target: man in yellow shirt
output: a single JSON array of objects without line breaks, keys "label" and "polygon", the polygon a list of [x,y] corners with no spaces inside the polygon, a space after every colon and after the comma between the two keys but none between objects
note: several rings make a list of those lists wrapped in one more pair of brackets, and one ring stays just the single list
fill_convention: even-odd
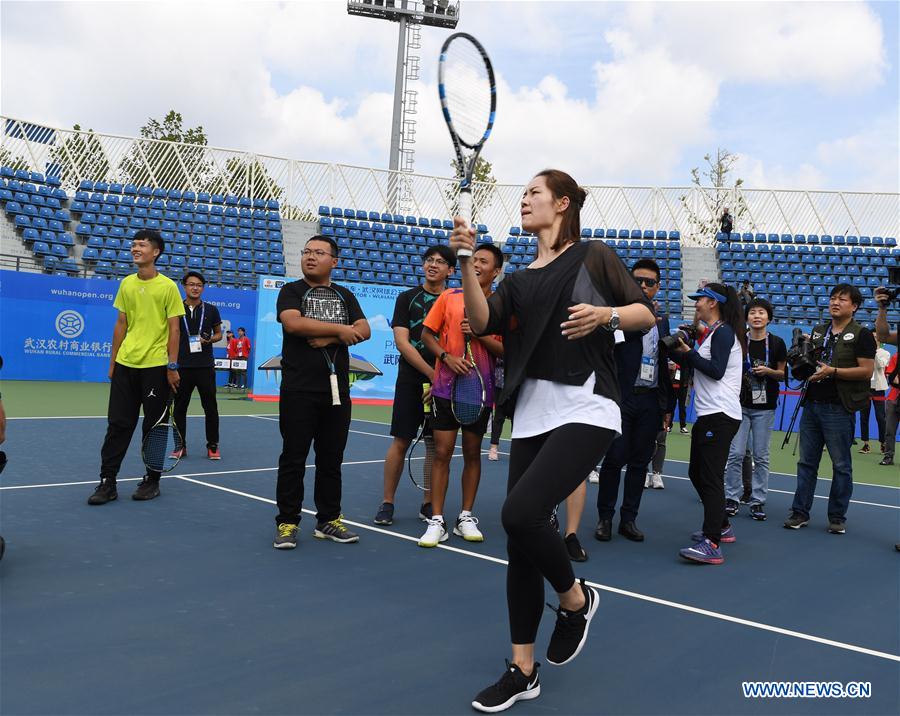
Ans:
[{"label": "man in yellow shirt", "polygon": [[[163,414],[170,394],[178,389],[179,321],[185,310],[176,283],[156,270],[155,261],[165,251],[165,244],[157,230],[141,230],[133,238],[131,253],[138,272],[123,279],[113,304],[119,313],[113,332],[109,374],[111,382],[108,412],[108,426],[101,452],[100,483],[88,500],[89,504],[98,505],[117,499],[116,478],[136,426],[141,408],[144,412],[143,431],[144,436]],[[160,472],[148,471],[132,496],[134,500],[148,500],[159,496]]]}]

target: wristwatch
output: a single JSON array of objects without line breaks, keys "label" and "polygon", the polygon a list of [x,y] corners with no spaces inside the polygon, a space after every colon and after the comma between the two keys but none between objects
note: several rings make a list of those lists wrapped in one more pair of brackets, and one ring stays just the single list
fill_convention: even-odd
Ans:
[{"label": "wristwatch", "polygon": [[180,365],[176,362],[169,362],[167,366],[167,370],[172,371],[178,371]]},{"label": "wristwatch", "polygon": [[611,316],[607,324],[604,325],[603,328],[611,332],[612,332],[618,329],[620,324],[620,318],[618,313],[615,307],[613,306]]},{"label": "wristwatch", "polygon": [[444,351],[440,354],[439,358],[439,362],[444,362],[446,355],[447,357],[447,353],[448,352]]}]

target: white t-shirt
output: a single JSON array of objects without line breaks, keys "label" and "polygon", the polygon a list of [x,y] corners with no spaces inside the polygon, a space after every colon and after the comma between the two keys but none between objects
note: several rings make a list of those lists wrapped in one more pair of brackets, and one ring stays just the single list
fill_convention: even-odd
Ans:
[{"label": "white t-shirt", "polygon": [[[694,369],[694,383],[695,393],[694,404],[698,417],[721,412],[737,420],[742,420],[742,411],[740,403],[740,395],[743,366],[743,357],[740,343],[736,335],[729,354],[726,372],[719,381],[703,374],[699,369]],[[706,360],[710,360],[713,335],[707,336],[696,352]]]},{"label": "white t-shirt", "polygon": [[871,389],[883,392],[888,388],[887,379],[885,373],[885,369],[890,360],[890,354],[884,348],[880,347],[876,350],[874,370],[871,382]]},{"label": "white t-shirt", "polygon": [[525,438],[540,435],[563,425],[572,423],[592,425],[621,433],[621,413],[618,405],[608,398],[594,393],[595,378],[592,372],[582,386],[572,386],[541,379],[526,378],[521,385],[514,412],[512,438]]}]

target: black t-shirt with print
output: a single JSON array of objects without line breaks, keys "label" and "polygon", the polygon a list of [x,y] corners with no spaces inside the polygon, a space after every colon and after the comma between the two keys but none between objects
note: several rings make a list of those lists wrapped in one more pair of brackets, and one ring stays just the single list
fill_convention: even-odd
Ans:
[{"label": "black t-shirt with print", "polygon": [[217,307],[207,302],[203,302],[193,309],[184,301],[185,315],[180,318],[179,366],[185,368],[214,368],[213,346],[209,343],[201,343],[201,351],[197,353],[190,353],[188,336],[199,335],[207,338],[215,334],[215,328],[222,323]]},{"label": "black t-shirt with print", "polygon": [[[426,363],[433,366],[435,362],[435,357],[425,346],[422,340],[423,322],[433,304],[440,294],[430,294],[422,285],[408,290],[398,295],[396,300],[391,326],[407,328],[409,332],[409,341]],[[409,363],[401,354],[398,370],[397,382],[410,382],[421,383],[428,379]]]},{"label": "black t-shirt with print", "polygon": [[[289,333],[283,329],[282,366],[281,392],[330,392],[330,371],[322,349],[310,347],[306,337]],[[276,306],[277,315],[280,323],[282,311],[296,309],[302,314],[302,305],[305,294],[311,288],[304,279],[285,284],[280,290]],[[333,358],[340,394],[345,395],[349,393],[349,351],[347,346],[340,344],[325,348]],[[351,291],[332,282],[329,286],[339,293],[346,305],[350,324],[365,318],[359,303]]]},{"label": "black t-shirt with print", "polygon": [[[780,385],[779,381],[767,376],[761,381],[758,377],[748,374],[742,384],[740,401],[743,408],[762,410],[774,410],[777,406]],[[748,348],[749,368],[755,364],[765,364],[770,368],[777,369],[779,363],[786,361],[787,351],[785,342],[779,337],[773,334],[768,334],[765,340],[748,340]],[[761,403],[755,401],[759,386],[764,381],[765,402]],[[768,363],[766,364],[766,345],[768,341]]]}]

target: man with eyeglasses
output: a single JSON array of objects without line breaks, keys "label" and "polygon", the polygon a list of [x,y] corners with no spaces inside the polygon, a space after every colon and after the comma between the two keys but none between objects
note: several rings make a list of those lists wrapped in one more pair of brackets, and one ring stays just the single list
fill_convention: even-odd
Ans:
[{"label": "man with eyeglasses", "polygon": [[[626,468],[618,533],[630,540],[638,542],[644,541],[644,534],[637,528],[636,523],[648,466],[656,449],[658,433],[670,423],[674,405],[674,394],[669,375],[667,351],[659,340],[669,334],[667,317],[659,311],[658,305],[654,302],[657,313],[657,324],[647,332],[629,331],[624,333],[624,341],[617,343],[614,349],[621,395],[622,432],[612,444],[598,470],[599,485],[597,503],[599,519],[594,537],[600,541],[610,541],[612,532],[612,519],[615,512],[622,467]],[[653,301],[660,288],[660,268],[652,259],[641,259],[633,265],[632,274],[649,300]]]},{"label": "man with eyeglasses", "polygon": [[[359,537],[344,525],[341,514],[342,482],[341,468],[351,420],[348,347],[369,339],[371,335],[370,327],[355,296],[346,288],[331,282],[331,273],[338,263],[338,247],[332,238],[316,235],[308,240],[302,254],[303,279],[286,283],[280,290],[276,306],[277,319],[283,328],[282,369],[279,410],[279,424],[283,445],[278,466],[276,497],[278,510],[274,548],[295,549],[304,493],[303,482],[307,457],[311,446],[316,452],[314,499],[317,511],[314,537],[341,543],[358,543]],[[303,316],[303,300],[309,290],[327,286],[339,294],[346,306],[350,325],[331,323]],[[332,359],[338,386],[339,404],[333,405],[330,368],[320,351],[327,346],[334,351]]]},{"label": "man with eyeglasses", "polygon": [[[405,291],[397,297],[391,324],[400,359],[395,387],[390,435],[394,438],[388,449],[384,465],[384,489],[383,500],[374,519],[375,524],[392,525],[395,496],[402,473],[404,457],[425,418],[424,399],[430,400],[430,393],[425,395],[424,387],[432,384],[434,376],[433,357],[422,341],[423,323],[431,307],[446,287],[446,280],[456,265],[456,256],[449,246],[440,245],[427,248],[423,257],[424,280],[422,285]],[[430,491],[426,491],[419,513],[419,519],[426,520],[432,517]],[[426,451],[433,451],[433,442],[430,436],[424,436]]]},{"label": "man with eyeglasses", "polygon": [[216,399],[216,381],[212,345],[222,339],[220,314],[216,306],[203,301],[201,297],[205,286],[205,278],[198,272],[190,271],[181,279],[185,292],[185,298],[183,302],[185,313],[182,317],[178,360],[181,383],[176,394],[174,410],[175,423],[183,439],[183,444],[176,447],[172,457],[183,458],[187,456],[186,444],[187,440],[186,418],[194,387],[198,391],[205,416],[207,458],[211,460],[221,460],[219,448],[219,418]]}]

